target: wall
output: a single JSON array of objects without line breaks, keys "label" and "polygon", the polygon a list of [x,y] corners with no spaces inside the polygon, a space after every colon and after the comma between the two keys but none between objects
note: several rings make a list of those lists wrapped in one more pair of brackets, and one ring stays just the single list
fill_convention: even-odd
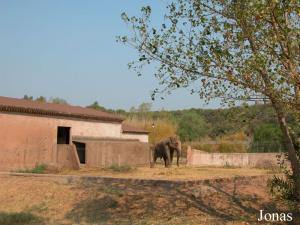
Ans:
[{"label": "wall", "polygon": [[129,139],[138,140],[141,142],[148,143],[148,134],[141,134],[133,133],[129,133],[125,132],[127,133],[122,133],[121,137],[125,139]]},{"label": "wall", "polygon": [[94,122],[57,118],[5,113],[0,112],[0,170],[10,170],[20,168],[31,168],[38,164],[44,163],[57,165],[57,149],[56,145],[57,133],[57,126],[66,126],[71,127],[71,136],[108,137],[121,138],[121,124],[114,123]]},{"label": "wall", "polygon": [[194,166],[226,166],[249,167],[266,167],[277,166],[277,157],[278,153],[207,153],[192,149],[188,146],[187,155],[187,164]]},{"label": "wall", "polygon": [[57,164],[58,168],[65,168],[74,169],[78,169],[80,168],[80,164],[79,159],[77,154],[75,145],[71,144],[73,145],[58,144],[60,145],[57,145]]},{"label": "wall", "polygon": [[150,153],[148,144],[136,141],[86,141],[86,166],[91,167],[108,167],[114,164],[119,165],[129,165],[133,166],[144,165],[150,165]]}]

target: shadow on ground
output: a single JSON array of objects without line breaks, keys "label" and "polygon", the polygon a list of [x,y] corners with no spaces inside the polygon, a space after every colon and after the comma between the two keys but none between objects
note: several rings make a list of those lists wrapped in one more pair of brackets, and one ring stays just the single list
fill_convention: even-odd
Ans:
[{"label": "shadow on ground", "polygon": [[29,212],[9,212],[11,213],[5,212],[0,212],[0,225],[41,225],[45,224],[45,220],[44,222],[43,219]]},{"label": "shadow on ground", "polygon": [[86,192],[86,199],[77,203],[72,210],[68,213],[67,218],[76,223],[105,224],[163,224],[167,225],[186,224],[190,225],[211,224],[264,224],[256,222],[259,215],[259,210],[263,209],[270,212],[280,212],[284,210],[281,206],[275,203],[269,197],[266,192],[265,188],[266,181],[239,181],[233,180],[230,182],[209,182],[206,184],[197,184],[186,187],[178,185],[174,188],[149,185],[141,185],[129,183],[104,183],[93,185],[85,186]]}]

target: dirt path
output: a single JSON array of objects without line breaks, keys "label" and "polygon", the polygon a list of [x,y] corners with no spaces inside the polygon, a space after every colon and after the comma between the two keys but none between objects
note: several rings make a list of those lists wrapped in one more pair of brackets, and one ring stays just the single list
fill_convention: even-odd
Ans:
[{"label": "dirt path", "polygon": [[103,181],[99,183],[64,184],[55,180],[44,177],[28,177],[0,176],[0,212],[10,213],[15,212],[25,212],[35,215],[40,218],[39,222],[30,221],[26,224],[65,224],[117,224],[140,225],[144,224],[167,225],[234,224],[256,224],[259,208],[271,211],[279,211],[284,209],[270,198],[266,190],[267,177],[261,177],[242,179],[229,179],[221,181],[211,181],[201,184],[196,184],[188,186],[174,186],[173,188],[147,184],[140,184],[132,182],[121,182]]}]

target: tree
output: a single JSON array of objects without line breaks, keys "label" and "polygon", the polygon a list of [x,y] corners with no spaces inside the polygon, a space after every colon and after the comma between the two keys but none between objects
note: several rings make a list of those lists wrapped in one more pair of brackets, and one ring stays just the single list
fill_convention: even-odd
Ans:
[{"label": "tree", "polygon": [[203,118],[196,113],[196,112],[191,111],[189,112],[184,114],[180,120],[179,122],[178,129],[178,133],[182,141],[193,141],[198,140],[208,134],[208,126]]},{"label": "tree", "polygon": [[150,110],[151,110],[152,104],[150,103],[141,103],[138,108],[137,110],[139,118],[142,119],[146,120],[147,117]]},{"label": "tree", "polygon": [[88,106],[86,107],[88,108],[92,108],[98,110],[106,111],[105,107],[104,107],[100,105],[99,104],[96,100],[95,102]]},{"label": "tree", "polygon": [[33,100],[33,96],[25,95],[24,95],[23,99],[26,100]]},{"label": "tree", "polygon": [[268,152],[281,151],[285,149],[282,149],[282,133],[277,124],[276,125],[271,123],[265,123],[258,126],[254,129],[253,139],[249,147],[250,151],[257,152]]},{"label": "tree", "polygon": [[[153,99],[158,93],[168,93],[177,88],[186,88],[191,87],[191,93],[197,93],[202,98],[209,100],[217,97],[222,99],[224,103],[229,104],[237,100],[249,100],[268,99],[275,110],[291,164],[296,191],[300,200],[300,175],[299,162],[286,121],[286,109],[300,110],[300,75],[299,71],[300,65],[300,5],[298,0],[269,0],[265,1],[257,0],[248,1],[238,0],[203,0],[199,1],[193,0],[178,0],[167,5],[167,11],[164,22],[158,27],[153,27],[150,20],[151,16],[151,6],[141,8],[142,17],[130,17],[123,13],[122,17],[132,30],[132,37],[122,36],[118,40],[138,50],[139,56],[136,61],[129,63],[129,67],[137,71],[138,75],[142,73],[141,69],[145,66],[152,63],[158,66],[155,75],[162,87],[154,90],[152,95]],[[200,84],[195,88],[195,83]]]},{"label": "tree", "polygon": [[46,97],[42,96],[40,96],[36,98],[35,101],[43,102],[47,102],[47,101]]},{"label": "tree", "polygon": [[142,113],[146,113],[150,111],[152,106],[152,104],[150,103],[141,103],[138,108],[138,112],[144,114]]},{"label": "tree", "polygon": [[68,104],[68,103],[65,99],[57,97],[53,98],[52,96],[49,101],[50,103],[61,104]]}]

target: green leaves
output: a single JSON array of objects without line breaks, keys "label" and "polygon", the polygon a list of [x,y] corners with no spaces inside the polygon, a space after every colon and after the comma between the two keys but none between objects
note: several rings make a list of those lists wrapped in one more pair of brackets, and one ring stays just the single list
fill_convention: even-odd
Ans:
[{"label": "green leaves", "polygon": [[143,67],[148,64],[156,65],[155,75],[160,85],[154,93],[168,93],[174,89],[191,85],[196,81],[205,78],[205,85],[201,84],[192,91],[208,99],[220,97],[225,101],[232,99],[245,98],[250,99],[253,94],[260,94],[275,98],[279,101],[289,104],[294,101],[294,84],[300,83],[299,72],[295,68],[300,68],[300,42],[299,5],[296,0],[287,2],[279,1],[239,1],[205,0],[200,1],[178,0],[170,3],[166,8],[165,19],[158,28],[151,24],[151,6],[146,6],[141,9],[142,17],[129,17],[123,12],[122,19],[128,24],[132,31],[132,37],[119,37],[120,42],[127,44],[137,50],[141,56],[130,66],[141,76]]}]

